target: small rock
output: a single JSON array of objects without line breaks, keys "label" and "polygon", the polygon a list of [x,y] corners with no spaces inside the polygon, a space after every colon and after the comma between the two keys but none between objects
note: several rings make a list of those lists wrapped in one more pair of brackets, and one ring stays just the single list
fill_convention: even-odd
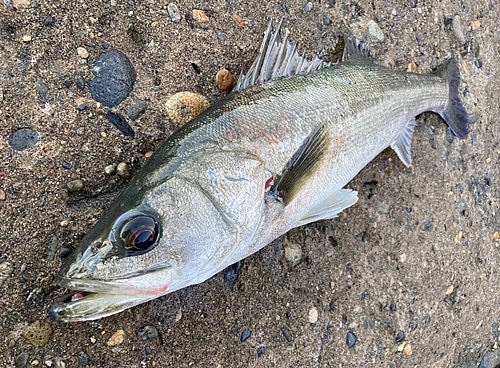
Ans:
[{"label": "small rock", "polygon": [[235,282],[237,280],[238,276],[243,264],[243,261],[239,261],[225,268],[222,272],[222,273],[224,280],[224,285],[226,288],[230,288]]},{"label": "small rock", "polygon": [[63,161],[62,167],[65,169],[70,170],[72,167],[72,165],[68,163],[64,162]]},{"label": "small rock", "polygon": [[85,131],[84,127],[80,127],[77,129],[76,130],[77,135],[82,136],[84,135]]},{"label": "small rock", "polygon": [[88,357],[85,352],[81,351],[78,354],[78,358],[79,366],[82,367],[86,367],[88,364]]},{"label": "small rock", "polygon": [[70,78],[66,77],[63,82],[63,83],[66,88],[70,88],[72,84],[72,82]]},{"label": "small rock", "polygon": [[362,301],[366,299],[367,296],[368,298],[369,293],[368,289],[367,291],[366,289],[361,295],[361,299]]},{"label": "small rock", "polygon": [[389,211],[389,206],[385,203],[380,203],[378,206],[378,210],[380,213],[387,214]]},{"label": "small rock", "polygon": [[454,139],[454,136],[452,132],[450,127],[447,127],[446,130],[446,138],[449,143],[452,143]]},{"label": "small rock", "polygon": [[3,262],[1,263],[0,264],[0,286],[10,277],[13,271],[13,266],[8,262]]},{"label": "small rock", "polygon": [[328,25],[330,24],[330,20],[328,15],[325,11],[323,14],[323,25]]},{"label": "small rock", "polygon": [[37,83],[36,87],[36,91],[38,94],[41,101],[44,102],[46,98],[47,98],[49,93],[49,89],[43,80],[38,80]]},{"label": "small rock", "polygon": [[282,332],[284,336],[288,342],[291,342],[291,336],[288,330],[289,329],[284,328],[283,327]]},{"label": "small rock", "polygon": [[77,54],[83,59],[87,59],[89,58],[89,54],[85,47],[78,47],[77,50]]},{"label": "small rock", "polygon": [[452,24],[452,28],[455,35],[460,44],[460,45],[464,45],[466,42],[466,40],[461,27],[461,21],[459,16],[458,15],[453,19]]},{"label": "small rock", "polygon": [[116,346],[122,344],[124,340],[125,334],[124,330],[117,330],[110,338],[107,343],[108,346]]},{"label": "small rock", "polygon": [[145,354],[147,355],[151,355],[152,353],[151,348],[149,346],[145,346]]},{"label": "small rock", "polygon": [[114,174],[116,170],[116,166],[114,165],[109,165],[105,167],[104,172],[108,175],[112,175]]},{"label": "small rock", "polygon": [[171,120],[178,126],[185,124],[210,106],[208,100],[203,96],[189,92],[180,92],[171,97],[166,103],[166,110]]},{"label": "small rock", "polygon": [[264,356],[265,350],[266,349],[262,346],[258,347],[257,348],[257,356],[260,358],[263,354]]},{"label": "small rock", "polygon": [[313,3],[311,2],[309,2],[305,5],[304,10],[307,12],[311,12],[311,11],[313,8]]},{"label": "small rock", "polygon": [[436,149],[436,144],[434,139],[430,139],[429,142],[429,143],[433,149]]},{"label": "small rock", "polygon": [[86,104],[82,104],[80,105],[76,108],[80,111],[82,111],[86,109],[87,105]]},{"label": "small rock", "polygon": [[120,51],[114,49],[101,54],[94,63],[93,72],[95,76],[89,87],[91,95],[94,100],[103,104],[103,105],[111,108],[117,106],[128,97],[134,86],[137,75],[135,70],[132,64],[126,55]]},{"label": "small rock", "polygon": [[30,42],[32,40],[31,36],[27,35],[25,35],[22,37],[22,41],[26,43]]},{"label": "small rock", "polygon": [[243,342],[248,339],[251,335],[251,331],[249,330],[244,330],[242,333],[241,338],[241,342]]},{"label": "small rock", "polygon": [[407,255],[404,253],[400,255],[400,260],[401,262],[405,262],[407,258]]},{"label": "small rock", "polygon": [[9,136],[8,141],[9,145],[16,151],[23,151],[36,145],[40,140],[39,134],[34,130],[27,128],[20,128],[13,133]]},{"label": "small rock", "polygon": [[309,310],[308,317],[309,322],[312,324],[316,323],[318,320],[318,315],[319,317],[318,310],[314,307]]},{"label": "small rock", "polygon": [[43,303],[44,299],[44,294],[43,290],[39,287],[37,287],[30,292],[27,297],[26,300],[25,304],[28,309],[34,309],[38,307]]},{"label": "small rock", "polygon": [[474,62],[474,63],[477,68],[481,68],[483,64],[481,59],[479,59]]},{"label": "small rock", "polygon": [[234,14],[232,17],[233,21],[238,25],[236,26],[243,27],[245,24],[244,19],[238,15]]},{"label": "small rock", "polygon": [[232,75],[228,70],[224,69],[223,69],[219,71],[218,72],[216,76],[216,80],[218,87],[220,91],[225,91],[229,90],[233,87],[234,81],[234,79]]},{"label": "small rock", "polygon": [[107,49],[109,48],[109,44],[107,42],[103,41],[101,45],[103,49]]},{"label": "small rock", "polygon": [[117,169],[117,173],[118,175],[127,179],[130,178],[129,165],[126,163],[122,162],[118,165]]},{"label": "small rock", "polygon": [[209,19],[205,12],[202,10],[194,9],[192,13],[193,19],[195,22],[202,23],[208,23]]},{"label": "small rock", "polygon": [[74,180],[67,183],[67,187],[68,191],[72,193],[76,192],[80,192],[83,188],[83,181],[79,179],[75,180]]},{"label": "small rock", "polygon": [[412,73],[416,73],[417,69],[417,67],[416,63],[413,62],[409,64],[408,67],[407,71]]},{"label": "small rock", "polygon": [[301,261],[303,252],[302,251],[302,247],[298,244],[292,244],[285,247],[285,259],[290,262],[294,263],[298,263]]},{"label": "small rock", "polygon": [[59,241],[58,237],[54,235],[51,239],[49,243],[49,249],[48,254],[47,261],[51,262],[54,261],[57,251]]},{"label": "small rock", "polygon": [[146,102],[144,101],[138,101],[138,102],[131,106],[130,107],[127,112],[127,116],[133,121],[137,120],[146,111],[148,106]]},{"label": "small rock", "polygon": [[471,25],[472,30],[475,31],[479,29],[481,25],[480,21],[473,21]]},{"label": "small rock", "polygon": [[422,126],[421,126],[424,133],[429,136],[433,136],[433,132],[431,128],[427,125],[426,124],[422,124]]},{"label": "small rock", "polygon": [[218,32],[218,36],[217,36],[220,41],[225,42],[227,38],[225,34],[226,33],[220,32]]},{"label": "small rock", "polygon": [[129,124],[123,115],[109,111],[103,116],[124,135],[128,137],[135,138],[135,132],[131,126]]},{"label": "small rock", "polygon": [[149,325],[147,325],[143,327],[138,331],[137,336],[139,341],[151,341],[155,340],[159,338],[159,333],[155,326]]},{"label": "small rock", "polygon": [[404,333],[405,332],[401,331],[396,335],[396,343],[399,343],[403,341],[405,337]]},{"label": "small rock", "polygon": [[412,8],[416,8],[417,4],[417,0],[409,0],[410,6]]},{"label": "small rock", "polygon": [[32,345],[37,348],[41,347],[47,344],[52,334],[52,329],[50,323],[46,321],[37,320],[33,323],[27,326],[23,333],[23,337]]},{"label": "small rock", "polygon": [[52,16],[48,16],[44,22],[44,25],[48,27],[53,27],[55,26],[55,22],[53,17]]},{"label": "small rock", "polygon": [[5,191],[1,188],[0,189],[0,201],[5,201],[6,199],[6,195]]},{"label": "small rock", "polygon": [[357,339],[355,335],[351,332],[348,332],[346,336],[346,343],[349,349],[353,348],[355,346]]},{"label": "small rock", "polygon": [[459,213],[463,216],[465,216],[465,212],[467,208],[467,205],[465,203],[461,203],[459,206]]},{"label": "small rock", "polygon": [[412,347],[410,343],[408,343],[404,346],[403,351],[403,353],[407,356],[411,356],[412,354]]},{"label": "small rock", "polygon": [[442,146],[439,151],[439,154],[441,158],[445,161],[447,161],[447,150],[445,146]]},{"label": "small rock", "polygon": [[78,75],[76,75],[75,78],[75,82],[77,86],[80,90],[83,90],[85,86],[85,82],[82,76]]},{"label": "small rock", "polygon": [[174,23],[179,23],[181,18],[179,10],[176,4],[172,3],[169,3],[167,7],[167,10],[169,15],[171,19]]},{"label": "small rock", "polygon": [[499,240],[500,236],[499,232],[497,230],[493,235],[493,239],[495,240]]},{"label": "small rock", "polygon": [[24,368],[26,365],[29,357],[27,352],[23,351],[25,352],[20,353],[15,359],[15,364],[16,368]]},{"label": "small rock", "polygon": [[488,351],[483,357],[478,368],[497,368],[500,363],[500,349],[497,348],[495,351]]},{"label": "small rock", "polygon": [[66,259],[71,253],[71,250],[69,248],[63,247],[60,252],[58,256],[62,259]]},{"label": "small rock", "polygon": [[368,27],[370,36],[377,41],[381,43],[382,42],[384,41],[385,37],[381,29],[377,23],[373,20],[370,20],[368,23]]},{"label": "small rock", "polygon": [[397,16],[397,10],[394,8],[392,11],[392,15],[395,16]]}]

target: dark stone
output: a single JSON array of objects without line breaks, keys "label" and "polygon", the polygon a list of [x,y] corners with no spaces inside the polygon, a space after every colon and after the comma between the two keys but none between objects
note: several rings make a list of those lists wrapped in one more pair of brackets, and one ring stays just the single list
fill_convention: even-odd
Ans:
[{"label": "dark stone", "polygon": [[147,355],[151,355],[152,353],[151,348],[149,346],[145,346],[145,354]]},{"label": "dark stone", "polygon": [[365,300],[368,295],[369,295],[369,291],[367,290],[365,290],[361,295],[361,300]]},{"label": "dark stone", "polygon": [[53,17],[52,16],[48,16],[44,22],[44,25],[48,27],[53,27],[55,26],[55,22]]},{"label": "dark stone", "polygon": [[401,331],[396,335],[396,343],[399,343],[403,341],[405,337],[404,333],[405,332]]},{"label": "dark stone", "polygon": [[149,325],[145,325],[147,326],[143,326],[137,333],[137,336],[139,341],[151,341],[155,340],[159,338],[159,333],[155,326]]},{"label": "dark stone", "polygon": [[238,261],[236,263],[225,268],[222,272],[224,280],[224,285],[226,288],[230,288],[235,282],[237,280],[238,276],[243,264],[243,261]]},{"label": "dark stone", "polygon": [[135,138],[135,132],[131,126],[128,123],[125,118],[121,114],[117,114],[110,111],[109,111],[103,116],[111,123],[123,134],[128,137]]},{"label": "dark stone", "polygon": [[126,99],[132,90],[137,76],[135,69],[126,55],[120,51],[113,49],[100,55],[95,61],[93,71],[95,78],[90,84],[89,88],[93,99],[110,108],[119,105],[122,101]]},{"label": "dark stone", "polygon": [[77,86],[80,90],[83,90],[85,86],[85,83],[83,77],[79,75],[75,76],[75,82]]},{"label": "dark stone", "polygon": [[289,332],[285,327],[284,329],[283,327],[282,332],[284,336],[288,342],[291,342],[291,336]]},{"label": "dark stone", "polygon": [[39,96],[40,102],[45,103],[49,93],[49,89],[43,80],[38,80],[37,83],[36,88],[36,92],[37,92]]},{"label": "dark stone", "polygon": [[130,107],[127,112],[127,116],[133,121],[137,120],[147,109],[147,103],[144,101],[140,101],[135,104],[131,106]]},{"label": "dark stone", "polygon": [[257,354],[259,358],[263,355],[264,355],[265,351],[265,348],[262,346],[261,346],[257,348]]},{"label": "dark stone", "polygon": [[425,320],[425,323],[429,323],[430,321],[430,316],[427,316]]},{"label": "dark stone", "polygon": [[62,165],[63,167],[63,168],[68,170],[72,168],[72,165],[65,162],[64,161]]},{"label": "dark stone", "polygon": [[325,11],[323,14],[323,25],[328,25],[330,24],[330,20],[328,15]]},{"label": "dark stone", "polygon": [[459,213],[463,216],[465,216],[465,214],[467,206],[465,203],[461,203],[459,206]]},{"label": "dark stone", "polygon": [[226,33],[220,32],[219,32],[217,37],[218,37],[219,40],[225,42],[227,38],[225,34]]},{"label": "dark stone", "polygon": [[27,365],[28,357],[29,359],[28,353],[24,351],[25,352],[20,353],[15,359],[15,364],[16,368],[23,368]]},{"label": "dark stone", "polygon": [[86,354],[82,351],[81,350],[78,354],[78,360],[79,364],[81,367],[85,367],[88,363],[88,358]]},{"label": "dark stone", "polygon": [[392,303],[390,306],[390,310],[392,311],[396,311],[397,307],[395,303]]},{"label": "dark stone", "polygon": [[63,247],[60,252],[59,255],[60,258],[65,259],[71,254],[71,250],[69,248]]},{"label": "dark stone", "polygon": [[480,363],[478,368],[497,368],[500,364],[500,349],[496,349],[495,351],[488,351],[483,357]]},{"label": "dark stone", "polygon": [[446,138],[449,143],[452,143],[454,139],[454,136],[452,132],[450,127],[447,127],[446,130]]},{"label": "dark stone", "polygon": [[103,49],[107,49],[109,48],[109,44],[107,42],[103,41],[102,43],[102,47]]},{"label": "dark stone", "polygon": [[474,63],[477,68],[481,68],[483,64],[481,59],[479,59],[474,62]]},{"label": "dark stone", "polygon": [[346,336],[346,343],[348,347],[350,349],[354,347],[357,340],[356,336],[351,332],[348,332]]},{"label": "dark stone", "polygon": [[423,131],[426,135],[431,136],[433,135],[432,129],[427,125],[426,124],[422,124],[422,126],[421,126]]},{"label": "dark stone", "polygon": [[72,83],[71,79],[67,77],[67,78],[64,79],[64,82],[63,82],[66,88],[70,88],[72,84]]},{"label": "dark stone", "polygon": [[430,139],[429,142],[432,148],[435,149],[436,149],[436,144],[434,140],[435,139]]},{"label": "dark stone", "polygon": [[86,109],[87,105],[86,104],[82,104],[77,107],[79,111],[82,111]]},{"label": "dark stone", "polygon": [[166,130],[165,126],[161,125],[162,124],[157,123],[157,129],[161,132],[165,132]]},{"label": "dark stone", "polygon": [[40,140],[39,134],[34,130],[27,128],[20,128],[13,133],[9,136],[8,141],[9,145],[16,151],[23,151],[37,144]]},{"label": "dark stone", "polygon": [[415,8],[417,5],[417,0],[409,0],[409,3],[411,8]]},{"label": "dark stone", "polygon": [[425,226],[426,229],[429,229],[431,226],[432,228],[433,222],[431,218],[429,221]]},{"label": "dark stone", "polygon": [[44,302],[44,298],[45,296],[43,290],[38,287],[31,291],[27,297],[25,304],[28,309],[34,309],[38,307]]},{"label": "dark stone", "polygon": [[243,342],[248,339],[251,335],[251,331],[248,330],[244,330],[242,333],[241,338],[241,342]]}]

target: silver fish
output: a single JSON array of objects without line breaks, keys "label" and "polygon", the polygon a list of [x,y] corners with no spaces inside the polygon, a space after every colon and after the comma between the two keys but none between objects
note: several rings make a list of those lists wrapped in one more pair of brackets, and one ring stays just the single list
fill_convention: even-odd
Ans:
[{"label": "silver fish", "polygon": [[469,132],[469,118],[458,96],[460,77],[456,61],[450,58],[434,73],[422,75],[390,70],[375,64],[367,47],[358,40],[346,37],[343,60],[335,64],[326,64],[317,57],[311,61],[300,55],[286,37],[283,41],[280,34],[281,24],[274,33],[270,22],[258,57],[247,75],[241,75],[235,91],[178,130],[155,152],[68,259],[55,279],[58,284],[76,292],[55,302],[49,312],[52,320],[64,322],[90,320],[107,316],[187,286],[203,282],[226,267],[252,254],[291,229],[320,219],[330,219],[357,201],[357,192],[343,187],[378,154],[390,145],[407,167],[411,165],[410,147],[417,115],[426,111],[439,113],[459,138],[466,138]]}]

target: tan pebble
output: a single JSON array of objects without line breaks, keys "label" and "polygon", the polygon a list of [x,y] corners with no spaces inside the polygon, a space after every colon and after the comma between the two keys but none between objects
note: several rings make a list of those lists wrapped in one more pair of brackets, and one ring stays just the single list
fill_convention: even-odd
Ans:
[{"label": "tan pebble", "polygon": [[457,243],[461,240],[463,236],[463,232],[461,230],[459,233],[455,238],[455,242]]},{"label": "tan pebble", "polygon": [[151,27],[154,28],[158,27],[159,23],[159,22],[156,21],[151,23]]},{"label": "tan pebble", "polygon": [[233,21],[240,27],[243,27],[245,24],[244,19],[238,15],[234,14],[232,17]]},{"label": "tan pebble", "polygon": [[486,159],[486,163],[490,163],[492,159],[489,157]]},{"label": "tan pebble", "polygon": [[32,40],[31,36],[27,35],[26,35],[22,37],[23,42],[27,42],[26,43],[31,41]]},{"label": "tan pebble", "polygon": [[480,21],[473,21],[471,25],[473,31],[474,31],[480,28],[481,24]]},{"label": "tan pebble", "polygon": [[194,9],[192,15],[193,13],[193,18],[195,22],[202,23],[206,23],[210,20],[209,19],[208,17],[203,10]]},{"label": "tan pebble", "polygon": [[175,317],[175,322],[177,322],[181,320],[183,315],[182,312],[182,311],[180,308]]},{"label": "tan pebble", "polygon": [[101,136],[104,138],[108,137],[107,136],[107,133],[105,132],[101,132]]},{"label": "tan pebble", "polygon": [[398,346],[397,350],[400,352],[402,352],[406,344],[405,340],[404,342],[403,342]]},{"label": "tan pebble", "polygon": [[481,320],[478,325],[477,325],[475,329],[478,330],[482,325],[484,321],[485,320]]},{"label": "tan pebble", "polygon": [[78,179],[79,180],[74,180],[67,183],[67,188],[69,192],[78,192],[82,190],[83,188],[83,181]]},{"label": "tan pebble", "polygon": [[87,59],[89,56],[89,54],[87,50],[83,47],[78,47],[77,50],[78,55],[83,59]]},{"label": "tan pebble", "polygon": [[90,339],[91,343],[94,343],[92,344],[96,343],[96,338],[93,336],[91,336]]},{"label": "tan pebble", "polygon": [[114,346],[119,345],[123,343],[125,334],[123,330],[118,330],[111,336],[107,343],[108,346]]},{"label": "tan pebble", "polygon": [[118,164],[117,169],[117,173],[118,175],[128,179],[129,177],[130,179],[129,165],[126,163],[122,162]]},{"label": "tan pebble", "polygon": [[404,346],[403,353],[408,356],[411,356],[413,352],[412,349],[412,347],[410,343],[409,343]]},{"label": "tan pebble", "polygon": [[308,319],[310,323],[316,323],[318,321],[318,317],[319,315],[317,309],[314,307],[310,309],[308,315]]},{"label": "tan pebble", "polygon": [[2,201],[6,200],[6,195],[5,191],[1,188],[0,189],[0,201]]},{"label": "tan pebble", "polygon": [[46,321],[38,320],[33,323],[27,326],[23,333],[23,337],[32,345],[37,348],[41,347],[47,344],[52,334],[52,329],[50,323]]},{"label": "tan pebble", "polygon": [[463,61],[462,64],[463,68],[467,75],[470,75],[470,73],[465,61]]},{"label": "tan pebble", "polygon": [[[500,237],[499,233],[498,231],[493,234],[493,239],[498,240]],[[1,188],[0,190],[0,196],[1,194]],[[5,192],[4,194],[4,200],[5,198]],[[1,201],[1,196],[0,199]]]},{"label": "tan pebble", "polygon": [[64,220],[59,224],[63,227],[68,226],[69,224],[69,220]]},{"label": "tan pebble", "polygon": [[224,69],[221,69],[216,75],[216,82],[220,91],[225,91],[229,90],[233,87],[234,81],[234,79],[232,75],[228,70]]},{"label": "tan pebble", "polygon": [[451,295],[449,294],[453,293],[454,289],[454,286],[452,285],[450,285],[447,290],[446,293],[446,295]]},{"label": "tan pebble", "polygon": [[41,363],[37,360],[35,360],[31,362],[31,365],[33,366],[37,366]]},{"label": "tan pebble", "polygon": [[189,121],[198,115],[203,111],[210,106],[208,100],[203,96],[189,92],[180,92],[171,97],[166,103],[166,110],[170,118],[176,126],[182,125]]},{"label": "tan pebble", "polygon": [[150,156],[154,153],[151,151],[149,151],[145,153],[145,157],[147,158],[152,157]]},{"label": "tan pebble", "polygon": [[408,69],[407,71],[412,73],[416,73],[417,69],[417,67],[416,63],[413,62],[408,65]]},{"label": "tan pebble", "polygon": [[401,262],[405,262],[407,258],[407,255],[404,253],[400,255],[400,260]]}]

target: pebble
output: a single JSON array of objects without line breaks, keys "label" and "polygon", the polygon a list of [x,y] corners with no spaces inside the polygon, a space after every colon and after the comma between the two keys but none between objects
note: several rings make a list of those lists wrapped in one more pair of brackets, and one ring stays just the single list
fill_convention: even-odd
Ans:
[{"label": "pebble", "polygon": [[126,163],[122,162],[118,164],[117,169],[117,173],[118,175],[127,179],[130,178],[129,165]]},{"label": "pebble", "polygon": [[370,36],[374,39],[379,42],[383,42],[385,38],[383,33],[381,29],[377,23],[375,21],[371,20],[368,23],[368,28]]},{"label": "pebble", "polygon": [[86,367],[88,363],[88,357],[85,352],[81,351],[78,354],[78,361],[80,366],[82,367]]},{"label": "pebble", "polygon": [[220,32],[218,32],[218,36],[217,36],[220,41],[225,42],[227,38],[225,34],[226,33]]},{"label": "pebble", "polygon": [[127,112],[127,116],[133,121],[137,120],[140,116],[144,114],[147,109],[148,105],[145,101],[138,101],[138,102],[131,106],[129,108]]},{"label": "pebble", "polygon": [[107,165],[104,170],[105,174],[109,175],[113,175],[114,174],[116,170],[116,166],[112,164],[111,165]]},{"label": "pebble", "polygon": [[72,193],[76,192],[80,192],[83,188],[83,181],[79,179],[75,180],[74,180],[67,183],[67,187],[68,191]]},{"label": "pebble", "polygon": [[397,16],[397,10],[394,8],[392,11],[392,15],[395,16]]},{"label": "pebble", "polygon": [[85,86],[85,82],[82,76],[78,75],[76,75],[75,78],[75,82],[77,86],[80,90],[83,90]]},{"label": "pebble", "polygon": [[117,106],[128,97],[134,86],[137,75],[135,70],[132,64],[126,55],[120,51],[114,49],[101,54],[94,63],[93,72],[95,76],[89,87],[91,95],[94,100],[103,104],[103,105],[111,108]]},{"label": "pebble", "polygon": [[307,12],[311,12],[311,11],[313,8],[313,3],[311,2],[309,2],[305,5],[304,10]]},{"label": "pebble", "polygon": [[30,42],[32,40],[31,36],[27,35],[25,35],[22,37],[22,41],[26,43]]},{"label": "pebble", "polygon": [[39,287],[37,287],[30,292],[27,297],[26,300],[25,304],[28,309],[34,309],[38,307],[43,303],[44,299],[44,295],[43,290]]},{"label": "pebble", "polygon": [[429,143],[433,149],[436,149],[436,144],[434,139],[430,139],[429,142]]},{"label": "pebble", "polygon": [[44,102],[47,97],[49,93],[49,89],[43,80],[38,80],[37,83],[36,88],[36,92],[38,93],[40,101],[43,102]]},{"label": "pebble", "polygon": [[228,70],[224,69],[217,71],[216,78],[216,82],[220,91],[225,91],[229,90],[233,87],[234,81],[234,79],[232,75]]},{"label": "pebble", "polygon": [[48,16],[44,22],[44,25],[48,27],[53,27],[55,26],[55,22],[53,17],[52,16]]},{"label": "pebble", "polygon": [[27,128],[20,128],[13,133],[9,136],[8,141],[9,145],[16,151],[23,151],[36,145],[40,140],[39,134],[35,130]]},{"label": "pebble", "polygon": [[145,354],[147,355],[151,355],[152,353],[151,348],[149,346],[145,346]]},{"label": "pebble", "polygon": [[63,247],[60,252],[58,256],[62,259],[66,259],[71,253],[71,250],[69,248]]},{"label": "pebble", "polygon": [[251,331],[249,330],[244,330],[242,333],[241,338],[241,342],[243,342],[248,339],[251,335]]},{"label": "pebble", "polygon": [[403,341],[405,337],[404,333],[405,332],[401,331],[396,335],[396,343],[399,343]]},{"label": "pebble", "polygon": [[415,62],[413,62],[409,64],[408,67],[407,71],[412,73],[416,73],[417,69],[417,66]]},{"label": "pebble", "polygon": [[380,213],[387,214],[389,211],[389,206],[385,203],[380,203],[378,206],[378,210]]},{"label": "pebble", "polygon": [[446,138],[449,143],[452,143],[454,139],[454,136],[452,132],[450,127],[447,127],[446,130]]},{"label": "pebble", "polygon": [[0,264],[0,286],[10,277],[13,271],[13,266],[8,262],[3,262],[1,263]]},{"label": "pebble", "polygon": [[159,333],[156,327],[155,327],[151,325],[148,325],[144,326],[138,331],[137,336],[139,341],[151,341],[155,340],[159,338]]},{"label": "pebble", "polygon": [[6,199],[6,195],[5,191],[1,188],[0,189],[0,201],[5,201]]},{"label": "pebble", "polygon": [[179,23],[181,18],[179,9],[178,9],[177,5],[173,3],[169,3],[167,7],[168,13],[171,19],[174,23]]},{"label": "pebble", "polygon": [[488,351],[483,357],[480,363],[478,368],[496,368],[500,363],[500,349],[496,349],[495,351]]},{"label": "pebble", "polygon": [[328,25],[330,24],[330,20],[328,15],[325,11],[323,14],[323,25]]},{"label": "pebble", "polygon": [[41,347],[47,344],[52,334],[52,329],[50,323],[46,321],[38,320],[33,323],[27,326],[22,335],[30,344],[37,348]]},{"label": "pebble", "polygon": [[346,336],[346,343],[349,349],[353,348],[355,346],[357,339],[355,335],[351,332],[348,332]]},{"label": "pebble", "polygon": [[222,272],[222,273],[224,280],[224,285],[226,288],[230,288],[236,281],[243,264],[243,261],[239,261],[225,268]]},{"label": "pebble", "polygon": [[369,291],[367,290],[365,290],[361,295],[361,300],[365,300],[368,295],[369,295]]},{"label": "pebble", "polygon": [[260,358],[263,354],[264,356],[265,350],[266,349],[262,346],[258,347],[257,348],[257,356]]},{"label": "pebble", "polygon": [[109,111],[103,116],[110,122],[110,123],[118,129],[121,133],[127,137],[135,138],[135,132],[131,126],[129,124],[123,115]]},{"label": "pebble", "polygon": [[195,22],[202,23],[207,23],[209,20],[208,16],[206,14],[203,10],[194,9],[192,13],[193,19]]},{"label": "pebble", "polygon": [[429,136],[433,136],[433,132],[431,128],[427,125],[426,124],[422,124],[421,127],[424,133]]},{"label": "pebble", "polygon": [[232,17],[233,21],[238,25],[236,26],[243,27],[245,24],[244,19],[238,15],[234,14]]},{"label": "pebble", "polygon": [[412,347],[410,343],[408,343],[404,346],[403,351],[403,353],[407,356],[411,356],[413,352],[412,349]]},{"label": "pebble", "polygon": [[459,213],[463,216],[465,216],[465,213],[467,206],[465,203],[461,203],[459,206]]},{"label": "pebble", "polygon": [[474,62],[474,63],[477,68],[481,68],[483,64],[481,59],[479,59]]},{"label": "pebble", "polygon": [[59,240],[57,236],[53,235],[49,243],[49,249],[47,259],[47,261],[51,262],[54,261],[57,251]]},{"label": "pebble", "polygon": [[189,92],[179,92],[171,97],[166,103],[166,111],[174,124],[178,126],[182,125],[189,121],[198,115],[203,111],[210,106],[209,101],[203,96]]},{"label": "pebble", "polygon": [[107,343],[108,346],[116,346],[122,344],[124,340],[125,334],[124,330],[117,330],[110,338]]},{"label": "pebble", "polygon": [[87,59],[89,58],[89,54],[86,48],[82,47],[78,47],[77,50],[77,54],[83,59]]},{"label": "pebble", "polygon": [[466,42],[466,40],[461,27],[461,21],[459,15],[455,16],[452,22],[452,28],[455,35],[460,44],[460,45],[464,45]]},{"label": "pebble", "polygon": [[445,161],[447,161],[447,150],[445,146],[442,146],[439,151],[439,154],[441,158]]},{"label": "pebble", "polygon": [[319,317],[318,310],[314,307],[309,310],[308,317],[309,322],[312,324],[316,323],[318,320],[318,315]]},{"label": "pebble", "polygon": [[70,78],[66,77],[63,82],[63,83],[66,88],[70,88],[72,84],[72,82]]},{"label": "pebble", "polygon": [[500,235],[498,231],[496,231],[493,235],[493,239],[495,240],[499,240],[500,239]]},{"label": "pebble", "polygon": [[285,259],[290,262],[294,263],[298,263],[301,261],[303,253],[302,251],[302,247],[298,244],[292,244],[285,247]]},{"label": "pebble", "polygon": [[64,162],[63,161],[62,167],[65,169],[70,170],[72,167],[72,165],[68,163]]},{"label": "pebble", "polygon": [[417,4],[417,0],[409,0],[410,6],[412,8],[416,8]]},{"label": "pebble", "polygon": [[473,21],[471,25],[472,30],[475,31],[479,29],[481,25],[480,21]]},{"label": "pebble", "polygon": [[87,105],[86,104],[82,104],[80,105],[76,108],[80,111],[82,111],[86,109]]},{"label": "pebble", "polygon": [[21,352],[15,359],[15,364],[16,368],[23,368],[27,365],[28,359],[29,357],[27,352],[25,351],[23,352]]},{"label": "pebble", "polygon": [[288,330],[289,329],[284,328],[283,327],[282,332],[284,336],[288,342],[291,342],[291,336]]}]

